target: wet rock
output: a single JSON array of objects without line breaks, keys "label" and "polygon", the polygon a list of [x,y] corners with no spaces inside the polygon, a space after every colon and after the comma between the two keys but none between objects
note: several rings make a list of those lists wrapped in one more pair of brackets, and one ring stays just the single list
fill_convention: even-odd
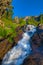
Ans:
[{"label": "wet rock", "polygon": [[23,64],[21,65],[43,65],[43,58],[40,54],[36,54],[32,56],[31,56],[25,60]]}]

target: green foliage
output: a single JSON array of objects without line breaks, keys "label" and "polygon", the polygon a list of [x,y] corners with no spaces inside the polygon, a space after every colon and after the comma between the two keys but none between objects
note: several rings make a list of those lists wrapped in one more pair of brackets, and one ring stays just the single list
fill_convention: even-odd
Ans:
[{"label": "green foliage", "polygon": [[38,26],[39,22],[35,20],[34,20],[33,16],[31,19],[28,19],[28,24],[32,24],[33,25]]},{"label": "green foliage", "polygon": [[11,5],[12,0],[0,0],[0,18],[6,17],[5,18],[11,19],[12,15],[12,9],[13,7]]},{"label": "green foliage", "polygon": [[20,26],[26,25],[26,21],[25,21],[21,18],[20,17],[19,22]]},{"label": "green foliage", "polygon": [[[0,38],[6,38],[9,34],[10,36],[8,38],[8,39],[11,43],[11,40],[13,42],[12,38],[16,37],[17,35],[17,33],[15,29],[19,26],[19,24],[13,23],[12,20],[6,19],[7,18],[2,18],[2,22],[4,23],[4,27],[1,27],[0,25]],[[10,34],[11,34],[12,35],[10,35]]]},{"label": "green foliage", "polygon": [[0,26],[0,35],[1,37],[5,37],[6,35],[6,30]]},{"label": "green foliage", "polygon": [[43,14],[41,14],[40,17],[40,23],[43,24]]}]

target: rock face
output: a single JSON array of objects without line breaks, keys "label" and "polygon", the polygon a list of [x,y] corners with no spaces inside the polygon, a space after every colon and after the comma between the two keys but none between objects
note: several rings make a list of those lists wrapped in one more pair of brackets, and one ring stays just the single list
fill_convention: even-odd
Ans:
[{"label": "rock face", "polygon": [[39,29],[42,29],[43,31],[43,24],[39,24]]},{"label": "rock face", "polygon": [[24,31],[21,30],[17,31],[17,35],[18,36],[14,37],[14,40],[17,44],[18,40],[20,40],[22,37],[23,32]]},{"label": "rock face", "polygon": [[43,44],[43,24],[39,24],[38,29],[37,30],[40,38]]},{"label": "rock face", "polygon": [[0,43],[0,59],[2,59],[7,52],[7,51],[11,49],[12,45],[13,44],[9,43],[7,39],[1,42]]},{"label": "rock face", "polygon": [[18,24],[19,22],[18,16],[17,18],[16,16],[13,22]]},{"label": "rock face", "polygon": [[34,42],[35,45],[40,46],[41,44],[41,40],[38,34],[37,33],[33,36],[32,41],[32,45]]},{"label": "rock face", "polygon": [[43,43],[43,23],[42,25],[40,24],[37,29],[36,35],[35,33],[32,39],[33,43],[38,45],[42,45]]}]

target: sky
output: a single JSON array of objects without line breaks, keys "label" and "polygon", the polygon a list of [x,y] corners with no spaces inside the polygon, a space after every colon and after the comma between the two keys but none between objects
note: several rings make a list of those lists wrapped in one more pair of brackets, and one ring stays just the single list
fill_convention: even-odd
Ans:
[{"label": "sky", "polygon": [[12,3],[13,7],[14,5],[13,13],[13,17],[17,17],[16,16],[20,17],[31,16],[35,16],[39,15],[43,13],[43,0],[13,0]]}]

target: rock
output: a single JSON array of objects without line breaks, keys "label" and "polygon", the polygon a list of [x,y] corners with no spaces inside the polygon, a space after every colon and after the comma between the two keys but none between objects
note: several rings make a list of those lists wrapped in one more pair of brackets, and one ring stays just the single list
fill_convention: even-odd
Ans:
[{"label": "rock", "polygon": [[9,50],[12,48],[12,44],[7,41],[9,40],[5,39],[4,41],[0,42],[0,58],[1,60],[8,51]]},{"label": "rock", "polygon": [[37,32],[43,44],[43,24],[39,24],[38,29],[37,27]]},{"label": "rock", "polygon": [[15,29],[17,33],[19,30],[25,31],[25,26],[24,25],[20,27],[19,25],[16,29]]},{"label": "rock", "polygon": [[39,46],[43,44],[43,24],[41,25],[40,23],[38,27],[37,26],[37,31],[32,38],[32,43],[33,43]]},{"label": "rock", "polygon": [[24,21],[28,21],[26,20],[31,19],[31,16],[26,16],[24,19]]},{"label": "rock", "polygon": [[14,36],[14,41],[17,43],[22,37],[23,32],[24,31],[20,30],[17,32],[17,36],[15,38]]},{"label": "rock", "polygon": [[20,29],[20,26],[19,26],[15,29],[16,31],[17,33]]},{"label": "rock", "polygon": [[32,38],[32,44],[34,44],[40,46],[41,44],[41,39],[37,33],[36,32]]},{"label": "rock", "polygon": [[15,17],[13,21],[14,23],[19,24],[19,18],[17,17]]},{"label": "rock", "polygon": [[39,35],[42,41],[43,39],[43,33],[39,34]]},{"label": "rock", "polygon": [[[39,47],[37,44],[36,46],[33,42],[32,47],[32,52],[30,56],[25,59],[22,65],[43,65],[43,46]],[[42,48],[42,49],[41,50],[41,48]]]},{"label": "rock", "polygon": [[[21,65],[43,65],[43,57],[39,54],[35,54],[37,55],[31,56],[25,60],[23,64]],[[36,57],[35,58],[35,56],[36,56]]]},{"label": "rock", "polygon": [[43,24],[39,24],[38,28],[42,30],[43,30]]}]

